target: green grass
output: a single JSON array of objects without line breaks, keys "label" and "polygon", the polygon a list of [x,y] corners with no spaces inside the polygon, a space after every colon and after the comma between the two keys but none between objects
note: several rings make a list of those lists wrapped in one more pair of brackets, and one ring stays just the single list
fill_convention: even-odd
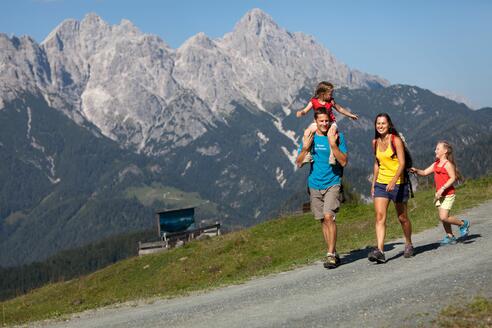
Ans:
[{"label": "green grass", "polygon": [[436,326],[446,328],[465,328],[492,327],[492,304],[491,300],[483,297],[475,297],[472,301],[465,305],[451,305],[441,311],[436,321],[434,322]]},{"label": "green grass", "polygon": [[[67,314],[117,303],[151,297],[171,297],[231,284],[241,283],[253,277],[288,270],[320,260],[325,252],[324,242],[319,224],[309,214],[275,219],[244,230],[205,240],[191,242],[183,247],[164,253],[128,259],[84,277],[65,282],[48,285],[33,291],[26,295],[1,303],[3,324],[23,323],[31,321],[62,316]],[[374,244],[374,213],[372,205],[358,205],[348,204],[343,206],[337,218],[338,230],[337,251],[344,253]],[[434,191],[429,190],[417,193],[415,198],[409,202],[410,214],[414,233],[438,225],[437,213],[432,201]],[[492,176],[477,180],[469,181],[458,188],[455,212],[477,205],[492,197]],[[401,237],[402,233],[392,206],[388,221],[387,240]]]}]

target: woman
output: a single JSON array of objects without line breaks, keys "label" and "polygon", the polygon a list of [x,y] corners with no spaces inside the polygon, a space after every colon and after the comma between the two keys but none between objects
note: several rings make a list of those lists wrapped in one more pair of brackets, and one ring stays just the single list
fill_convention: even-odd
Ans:
[{"label": "woman", "polygon": [[411,223],[408,217],[407,208],[407,203],[409,196],[409,187],[408,182],[404,180],[405,156],[404,145],[388,114],[381,113],[376,116],[375,123],[375,137],[373,144],[375,155],[373,180],[371,190],[371,195],[374,199],[375,215],[375,226],[377,243],[377,247],[369,253],[368,258],[371,262],[385,263],[386,259],[384,253],[384,241],[386,229],[386,225],[387,211],[390,201],[394,202],[399,221],[402,227],[405,239],[404,257],[407,258],[413,256],[413,248],[411,238]]}]

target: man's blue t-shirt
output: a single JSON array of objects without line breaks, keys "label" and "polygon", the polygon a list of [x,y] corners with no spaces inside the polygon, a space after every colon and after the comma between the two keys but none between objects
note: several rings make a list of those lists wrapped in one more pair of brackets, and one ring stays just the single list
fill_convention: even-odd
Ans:
[{"label": "man's blue t-shirt", "polygon": [[[330,148],[328,138],[327,136],[319,136],[316,132],[313,141],[312,157],[313,159],[310,172],[308,179],[308,187],[318,190],[324,190],[334,185],[341,184],[342,168],[340,164],[332,165],[329,164]],[[347,153],[347,149],[343,133],[339,133],[339,144],[338,146],[341,152],[345,154]],[[302,149],[302,141],[298,152],[299,154]]]}]

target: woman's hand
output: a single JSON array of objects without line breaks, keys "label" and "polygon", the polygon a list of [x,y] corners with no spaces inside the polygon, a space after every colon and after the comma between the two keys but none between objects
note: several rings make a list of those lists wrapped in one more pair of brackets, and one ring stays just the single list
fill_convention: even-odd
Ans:
[{"label": "woman's hand", "polygon": [[371,193],[371,198],[374,198],[374,194],[375,190],[374,183],[373,185],[372,183],[371,188],[370,195]]},{"label": "woman's hand", "polygon": [[389,192],[393,191],[395,187],[396,183],[393,181],[391,181],[391,183],[390,181],[386,187],[386,191]]}]

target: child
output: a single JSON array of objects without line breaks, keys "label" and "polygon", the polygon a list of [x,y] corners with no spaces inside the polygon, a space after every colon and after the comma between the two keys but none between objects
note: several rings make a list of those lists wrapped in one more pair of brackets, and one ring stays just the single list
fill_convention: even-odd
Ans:
[{"label": "child", "polygon": [[452,146],[447,141],[439,141],[436,146],[435,152],[436,156],[436,161],[424,170],[418,169],[412,167],[410,171],[421,176],[426,176],[434,172],[434,178],[436,187],[435,200],[435,204],[438,209],[439,217],[443,225],[446,235],[440,242],[441,245],[457,244],[457,240],[452,232],[451,225],[458,225],[461,237],[466,237],[469,232],[470,223],[467,219],[461,220],[453,216],[449,216],[449,213],[455,200],[455,189],[452,184],[460,177],[454,158]]},{"label": "child", "polygon": [[[318,84],[315,92],[315,96],[311,99],[304,109],[300,110],[296,113],[296,117],[301,117],[307,114],[313,108],[315,112],[322,108],[326,108],[329,115],[330,129],[337,130],[336,120],[332,110],[333,108],[342,114],[355,120],[357,120],[358,116],[352,113],[341,106],[336,104],[332,96],[334,88],[333,84],[329,82],[323,81]],[[316,132],[316,123],[314,122],[304,131],[304,136],[306,137]],[[333,166],[336,162],[334,156],[330,149],[329,163]],[[303,163],[311,162],[312,158],[309,152],[305,157]]]}]

